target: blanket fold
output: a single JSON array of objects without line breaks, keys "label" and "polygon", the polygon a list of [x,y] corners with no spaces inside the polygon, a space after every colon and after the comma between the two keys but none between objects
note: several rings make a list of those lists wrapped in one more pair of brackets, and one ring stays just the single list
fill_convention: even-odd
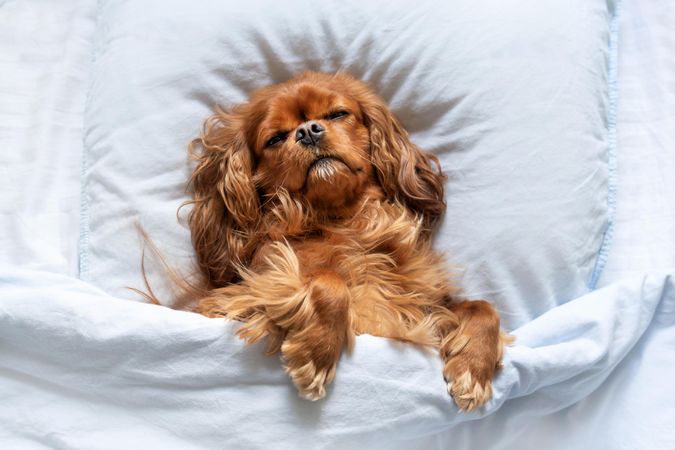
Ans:
[{"label": "blanket fold", "polygon": [[345,354],[340,362],[337,377],[325,400],[313,403],[298,398],[277,357],[264,357],[262,344],[247,347],[233,335],[238,324],[199,315],[115,298],[82,281],[53,273],[3,268],[0,273],[0,439],[7,448],[46,447],[86,448],[155,447],[169,448],[262,446],[273,441],[277,447],[298,448],[356,444],[409,447],[412,443],[436,443],[434,436],[507,407],[521,416],[549,414],[578,402],[598,388],[655,322],[655,312],[675,310],[673,279],[669,273],[654,273],[608,286],[552,310],[513,332],[517,340],[505,355],[505,364],[494,384],[495,397],[484,410],[471,414],[459,413],[445,390],[439,357],[425,349],[371,336],[359,336],[353,354]]}]

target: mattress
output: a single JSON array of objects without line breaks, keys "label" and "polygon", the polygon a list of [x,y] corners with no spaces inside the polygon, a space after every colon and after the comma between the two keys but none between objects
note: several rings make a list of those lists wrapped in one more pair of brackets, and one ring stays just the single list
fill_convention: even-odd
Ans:
[{"label": "mattress", "polygon": [[[68,2],[0,2],[0,193],[0,261],[9,265],[77,278],[80,212],[80,173],[82,165],[82,115],[86,97],[96,1],[83,0]],[[648,272],[675,270],[675,164],[675,34],[671,25],[675,22],[675,4],[652,0],[624,2],[620,23],[616,187],[611,244],[599,286],[609,286]],[[674,362],[663,359],[662,349],[671,348],[675,339],[672,311],[663,311],[656,323],[634,346],[606,380],[581,401],[562,410],[534,416],[523,415],[516,402],[508,403],[492,416],[439,431],[424,439],[426,446],[472,448],[675,448],[673,428],[675,390],[670,387],[655,389],[655,381],[675,372]],[[597,433],[598,426],[613,433]],[[56,438],[48,444],[55,447],[60,441]]]}]

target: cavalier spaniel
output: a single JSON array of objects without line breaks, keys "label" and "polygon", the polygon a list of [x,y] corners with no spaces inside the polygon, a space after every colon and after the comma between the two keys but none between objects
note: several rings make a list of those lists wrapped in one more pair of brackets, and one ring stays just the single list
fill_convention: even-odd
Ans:
[{"label": "cavalier spaniel", "polygon": [[352,348],[355,336],[364,333],[435,347],[440,351],[449,392],[461,409],[471,410],[484,404],[492,395],[491,381],[499,366],[507,336],[501,332],[498,314],[486,301],[457,301],[442,256],[432,249],[429,238],[445,207],[442,175],[437,158],[418,149],[384,102],[362,83],[345,74],[304,73],[286,82],[258,90],[244,103],[227,112],[219,110],[205,122],[202,136],[192,143],[190,153],[197,163],[190,180],[193,207],[188,220],[205,291],[196,309],[208,317],[225,317],[245,322],[237,334],[250,343],[266,337],[270,355],[280,351],[284,366],[302,397],[312,400],[321,399],[333,378],[342,350]]}]

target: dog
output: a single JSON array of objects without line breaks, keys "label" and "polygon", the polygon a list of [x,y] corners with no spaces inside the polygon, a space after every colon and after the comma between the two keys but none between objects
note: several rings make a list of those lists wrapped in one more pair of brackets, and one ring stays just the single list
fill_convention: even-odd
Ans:
[{"label": "dog", "polygon": [[188,184],[193,195],[188,221],[205,292],[196,310],[209,317],[223,317],[244,322],[237,334],[249,343],[266,337],[268,354],[280,353],[285,368],[302,398],[321,400],[334,377],[341,352],[353,348],[355,336],[365,333],[437,348],[443,361],[443,373],[450,394],[460,409],[470,411],[483,405],[492,395],[492,379],[499,368],[507,336],[501,331],[498,312],[486,301],[459,301],[442,255],[433,250],[429,239],[445,208],[443,178],[437,158],[420,150],[382,100],[363,83],[345,73],[329,74],[308,72],[282,83],[265,87],[253,93],[247,102],[226,111],[219,109],[205,121],[202,135],[190,144],[190,154],[196,164]]}]

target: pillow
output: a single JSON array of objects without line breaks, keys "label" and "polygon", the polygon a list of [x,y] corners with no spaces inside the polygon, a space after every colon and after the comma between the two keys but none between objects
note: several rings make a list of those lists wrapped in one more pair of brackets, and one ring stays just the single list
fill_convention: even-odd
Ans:
[{"label": "pillow", "polygon": [[[486,0],[416,1],[413,8],[408,1],[367,2],[346,0],[316,3],[308,0],[224,2],[170,0],[100,1],[92,78],[85,115],[85,165],[83,226],[81,240],[81,277],[117,296],[133,296],[125,287],[142,287],[140,244],[135,224],[141,223],[171,265],[189,273],[193,256],[188,229],[176,220],[176,210],[188,197],[184,188],[191,169],[185,149],[215,105],[229,106],[246,100],[249,90],[285,80],[302,71],[346,71],[368,83],[387,102],[420,147],[437,155],[447,176],[447,211],[434,243],[457,269],[457,279],[467,298],[486,298],[497,305],[507,329],[515,328],[559,304],[586,293],[599,273],[607,243],[603,239],[609,223],[608,204],[609,112],[610,20],[615,5],[606,0]],[[151,281],[162,297],[171,298],[170,293],[151,267]]]}]

